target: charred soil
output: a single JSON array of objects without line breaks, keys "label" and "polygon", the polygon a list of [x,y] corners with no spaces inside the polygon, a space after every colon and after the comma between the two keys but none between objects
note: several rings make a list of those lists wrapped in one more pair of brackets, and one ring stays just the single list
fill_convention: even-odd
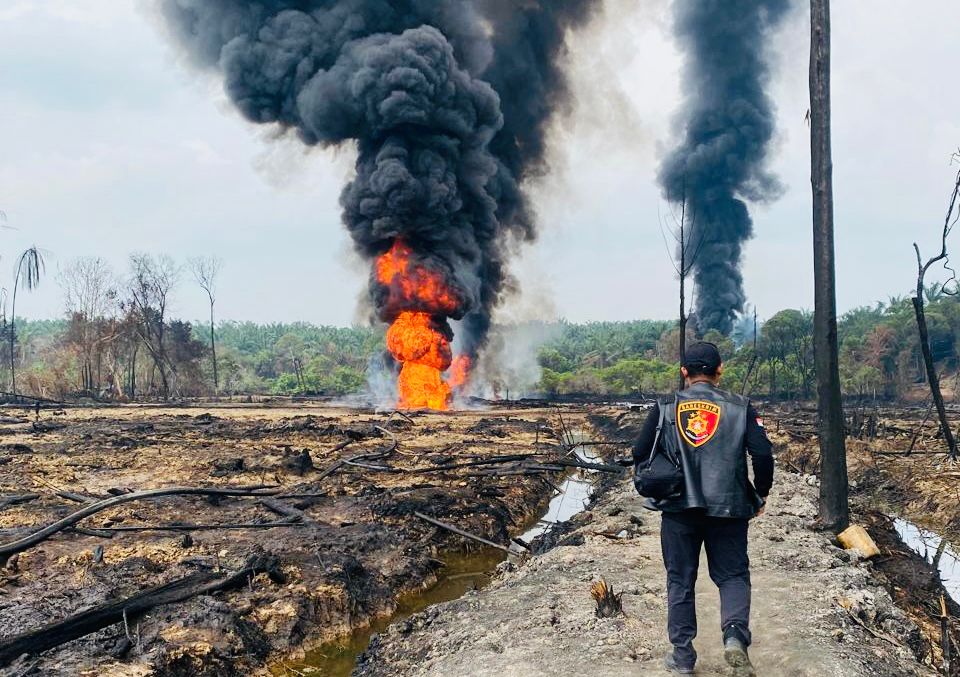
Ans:
[{"label": "charred soil", "polygon": [[102,498],[157,487],[260,487],[271,496],[231,497],[173,496],[125,503],[98,513],[9,559],[0,579],[0,641],[182,577],[241,572],[252,557],[271,558],[271,571],[254,569],[237,587],[160,606],[36,656],[23,656],[6,669],[17,674],[70,675],[246,675],[264,672],[269,661],[294,655],[393,613],[401,595],[430,586],[443,566],[439,554],[464,547],[464,540],[415,517],[418,511],[505,545],[549,498],[550,485],[567,470],[550,462],[566,457],[568,428],[588,426],[586,408],[564,407],[562,425],[555,407],[402,414],[322,406],[267,408],[211,405],[192,409],[153,407],[73,409],[35,421],[0,413],[0,541],[8,543]]}]

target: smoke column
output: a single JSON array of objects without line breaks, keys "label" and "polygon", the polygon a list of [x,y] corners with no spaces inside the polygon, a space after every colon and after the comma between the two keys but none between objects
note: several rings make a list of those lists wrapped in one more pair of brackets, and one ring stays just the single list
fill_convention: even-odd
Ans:
[{"label": "smoke column", "polygon": [[790,0],[699,0],[674,2],[674,31],[686,57],[682,87],[685,97],[677,119],[681,142],[663,161],[658,175],[666,199],[674,203],[686,202],[691,225],[691,251],[698,252],[693,271],[697,289],[696,312],[700,332],[715,329],[729,335],[737,313],[743,310],[745,297],[740,267],[743,245],[752,235],[752,221],[745,201],[765,201],[774,199],[782,192],[778,180],[766,170],[766,160],[775,125],[773,104],[765,89],[770,77],[770,65],[766,47],[771,35],[789,9]]},{"label": "smoke column", "polygon": [[294,131],[305,144],[327,147],[354,141],[358,150],[356,175],[340,195],[344,222],[359,253],[373,263],[370,285],[372,303],[380,319],[392,324],[387,344],[399,362],[422,365],[420,377],[436,380],[451,364],[449,319],[462,320],[461,343],[470,361],[485,342],[494,308],[511,285],[505,262],[512,245],[535,238],[534,219],[522,189],[525,181],[541,173],[545,159],[545,133],[551,114],[564,106],[568,94],[559,64],[566,31],[586,22],[596,0],[259,0],[159,0],[161,12],[173,35],[199,65],[220,70],[230,99],[247,119]]}]

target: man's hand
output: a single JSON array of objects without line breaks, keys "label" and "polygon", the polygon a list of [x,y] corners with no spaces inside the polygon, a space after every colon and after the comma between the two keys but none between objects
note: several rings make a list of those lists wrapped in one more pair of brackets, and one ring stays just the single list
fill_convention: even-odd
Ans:
[{"label": "man's hand", "polygon": [[763,515],[765,511],[766,506],[766,502],[762,505],[761,505],[756,514],[755,517],[759,517]]}]

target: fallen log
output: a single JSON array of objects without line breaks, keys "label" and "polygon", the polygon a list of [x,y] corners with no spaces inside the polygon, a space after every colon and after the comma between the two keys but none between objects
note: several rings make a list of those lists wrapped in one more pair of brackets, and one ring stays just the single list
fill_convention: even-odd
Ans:
[{"label": "fallen log", "polygon": [[21,400],[29,400],[35,403],[41,403],[54,404],[63,407],[66,403],[62,401],[39,397],[20,394],[16,394],[5,391],[0,391],[0,401],[9,402],[12,398],[14,401]]},{"label": "fallen log", "polygon": [[424,474],[448,470],[454,470],[462,468],[520,461],[526,460],[534,456],[534,454],[515,454],[511,455],[504,455],[480,460],[461,463],[453,463],[435,466],[428,468],[419,468],[402,471],[408,474]]},{"label": "fallen log", "polygon": [[496,477],[519,476],[532,476],[541,475],[562,470],[562,468],[549,469],[544,467],[538,468],[522,468],[498,470],[479,471],[464,473],[458,477]]},{"label": "fallen log", "polygon": [[103,538],[113,538],[114,534],[113,532],[102,529],[77,527],[69,527],[68,531],[74,532],[79,534]]},{"label": "fallen log", "polygon": [[270,498],[261,498],[258,502],[269,510],[286,518],[290,521],[300,521],[306,523],[314,521],[302,511],[277,500]]},{"label": "fallen log", "polygon": [[40,494],[32,493],[27,493],[23,494],[9,495],[0,496],[0,510],[11,506],[16,505],[32,501],[38,499]]},{"label": "fallen log", "polygon": [[351,444],[356,441],[352,438],[347,438],[336,445],[329,451],[333,452],[340,451],[345,448]]},{"label": "fallen log", "polygon": [[[414,512],[415,516],[428,522],[433,525],[464,537],[511,554],[514,552],[510,548],[459,528],[419,512]],[[518,547],[524,547],[517,543]]]},{"label": "fallen log", "polygon": [[262,522],[210,524],[176,523],[153,525],[125,525],[113,527],[104,527],[88,531],[95,535],[99,535],[94,532],[103,532],[109,535],[126,532],[161,531],[173,531],[177,532],[198,531],[232,530],[263,529],[282,527],[304,527],[308,524],[288,519],[266,522]]},{"label": "fallen log", "polygon": [[412,417],[407,414],[403,412],[398,410],[394,410],[387,418],[388,423],[394,416],[399,416],[405,419],[412,424],[416,424]]},{"label": "fallen log", "polygon": [[405,472],[401,469],[383,465],[377,465],[349,460],[345,460],[344,464],[348,466],[375,471],[393,473],[402,473]]},{"label": "fallen log", "polygon": [[116,496],[89,504],[77,511],[31,534],[0,546],[0,563],[5,563],[10,556],[28,549],[46,540],[51,536],[69,527],[73,526],[85,518],[109,508],[131,501],[177,495],[216,496],[271,496],[279,493],[276,489],[250,488],[175,487],[155,489]]},{"label": "fallen log", "polygon": [[[392,454],[400,444],[394,439],[392,445],[384,451],[361,454],[348,458],[342,458],[332,464],[326,469],[319,474],[315,481],[319,481],[324,479],[348,464],[356,464],[365,461],[379,460]],[[388,431],[383,431],[389,434],[392,438],[392,434]],[[384,430],[376,426],[374,427],[380,430]]]},{"label": "fallen log", "polygon": [[129,597],[100,605],[37,629],[0,640],[0,666],[5,666],[24,654],[38,654],[148,611],[158,606],[182,601],[195,596],[209,594],[246,584],[249,578],[259,573],[268,573],[272,579],[280,580],[279,563],[276,557],[271,555],[258,555],[250,558],[244,567],[233,574],[227,575],[210,572],[201,572],[164,584],[146,589]]},{"label": "fallen log", "polygon": [[325,498],[330,496],[329,492],[315,491],[307,491],[303,492],[294,492],[275,495],[277,499],[302,499]]},{"label": "fallen log", "polygon": [[[562,472],[566,466],[559,464],[552,464],[548,462],[544,463],[538,463],[520,466],[521,469],[536,470],[546,472]],[[496,472],[495,470],[490,472]]]},{"label": "fallen log", "polygon": [[77,503],[90,504],[102,499],[100,498],[68,491],[57,491],[54,495]]},{"label": "fallen log", "polygon": [[332,464],[327,468],[323,471],[321,471],[319,475],[316,479],[318,482],[333,474],[345,465],[345,459],[340,459]]}]

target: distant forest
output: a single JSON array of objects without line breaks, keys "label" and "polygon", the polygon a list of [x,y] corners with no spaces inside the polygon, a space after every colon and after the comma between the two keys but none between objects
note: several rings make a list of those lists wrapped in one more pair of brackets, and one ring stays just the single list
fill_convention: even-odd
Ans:
[{"label": "distant forest", "polygon": [[[17,320],[15,349],[18,393],[54,398],[85,396],[106,400],[155,399],[211,395],[215,393],[209,323],[159,318],[151,306],[116,305],[119,311],[97,317],[75,309],[66,320]],[[258,324],[250,322],[218,322],[215,331],[218,394],[344,395],[365,390],[369,363],[384,354],[383,331],[366,327],[339,328],[307,324]],[[511,331],[544,337],[529,357],[541,366],[538,382],[504,384],[512,397],[540,394],[577,394],[634,395],[669,392],[677,383],[679,330],[676,322],[643,320],[630,322],[552,323],[499,328],[509,351]],[[892,399],[908,397],[925,379],[911,299],[905,296],[853,310],[840,317],[841,374],[846,395]],[[729,338],[711,333],[702,338],[717,343],[726,359],[724,386],[753,395],[785,399],[812,399],[815,385],[811,335],[813,318],[809,312],[787,308],[759,324],[755,339],[753,315],[744,315]],[[927,291],[927,319],[934,356],[941,373],[955,374],[960,336],[960,301],[935,287]],[[10,336],[5,319],[1,330]]]}]

